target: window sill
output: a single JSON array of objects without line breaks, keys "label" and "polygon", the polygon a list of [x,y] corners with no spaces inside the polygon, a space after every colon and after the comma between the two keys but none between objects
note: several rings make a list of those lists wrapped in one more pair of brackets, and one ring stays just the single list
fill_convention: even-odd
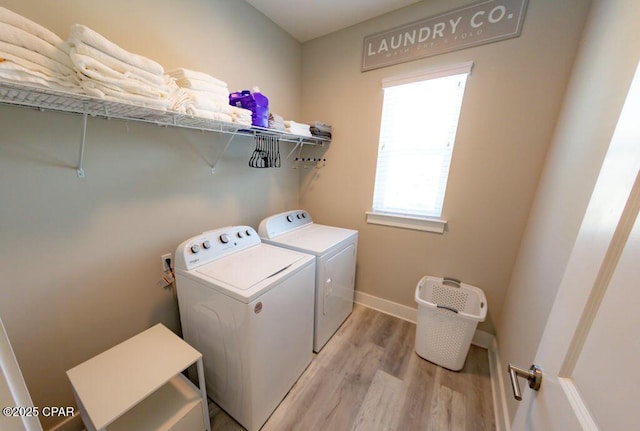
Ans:
[{"label": "window sill", "polygon": [[443,234],[448,221],[438,219],[407,216],[392,214],[373,212],[366,212],[366,221],[370,224],[375,224],[422,231],[438,233]]}]

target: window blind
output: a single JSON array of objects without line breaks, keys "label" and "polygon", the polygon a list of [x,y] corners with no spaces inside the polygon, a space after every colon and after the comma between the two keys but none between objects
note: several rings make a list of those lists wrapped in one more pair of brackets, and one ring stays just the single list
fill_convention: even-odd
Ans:
[{"label": "window blind", "polygon": [[441,216],[449,170],[463,95],[467,76],[471,69],[472,62],[390,78],[383,81],[384,94],[373,205],[373,211],[409,216],[436,217]]},{"label": "window blind", "polygon": [[470,74],[473,66],[473,62],[466,62],[449,65],[445,65],[424,70],[383,78],[382,83],[383,88],[391,87],[399,85],[411,83],[455,75],[462,74]]}]

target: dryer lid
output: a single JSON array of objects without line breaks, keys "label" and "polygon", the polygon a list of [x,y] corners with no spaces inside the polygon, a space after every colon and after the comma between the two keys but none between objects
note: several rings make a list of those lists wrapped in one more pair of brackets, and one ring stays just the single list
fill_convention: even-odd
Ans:
[{"label": "dryer lid", "polygon": [[270,239],[271,243],[281,244],[285,246],[303,251],[307,251],[317,255],[323,254],[332,248],[344,242],[351,240],[356,236],[358,232],[354,230],[317,224],[311,224],[295,230]]},{"label": "dryer lid", "polygon": [[241,290],[246,290],[263,281],[270,278],[274,279],[297,261],[304,259],[305,256],[297,252],[264,244],[255,246],[227,256],[197,268],[195,272],[220,281]]}]

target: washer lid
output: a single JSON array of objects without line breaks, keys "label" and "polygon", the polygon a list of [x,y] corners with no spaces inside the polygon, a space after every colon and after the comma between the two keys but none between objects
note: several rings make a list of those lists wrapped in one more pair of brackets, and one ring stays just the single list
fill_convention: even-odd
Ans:
[{"label": "washer lid", "polygon": [[328,250],[343,242],[349,241],[359,233],[355,230],[317,224],[311,224],[280,235],[270,239],[269,242],[273,244],[281,244],[288,247],[303,251],[307,251],[316,255],[324,254]]},{"label": "washer lid", "polygon": [[304,258],[306,256],[291,250],[260,244],[219,259],[195,269],[195,272],[215,279],[241,290],[246,290],[259,283],[284,271],[296,262]]}]

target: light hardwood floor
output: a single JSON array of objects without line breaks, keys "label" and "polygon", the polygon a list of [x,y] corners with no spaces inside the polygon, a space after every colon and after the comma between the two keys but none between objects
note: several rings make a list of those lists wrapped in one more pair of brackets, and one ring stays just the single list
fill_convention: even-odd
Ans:
[{"label": "light hardwood floor", "polygon": [[[495,430],[487,351],[472,345],[464,367],[460,372],[453,372],[437,366],[419,357],[414,351],[416,325],[356,304],[353,313],[319,353],[263,427],[261,431],[282,431],[286,430],[319,431],[379,430],[472,431]],[[212,431],[244,429],[214,404],[210,403]]]}]

